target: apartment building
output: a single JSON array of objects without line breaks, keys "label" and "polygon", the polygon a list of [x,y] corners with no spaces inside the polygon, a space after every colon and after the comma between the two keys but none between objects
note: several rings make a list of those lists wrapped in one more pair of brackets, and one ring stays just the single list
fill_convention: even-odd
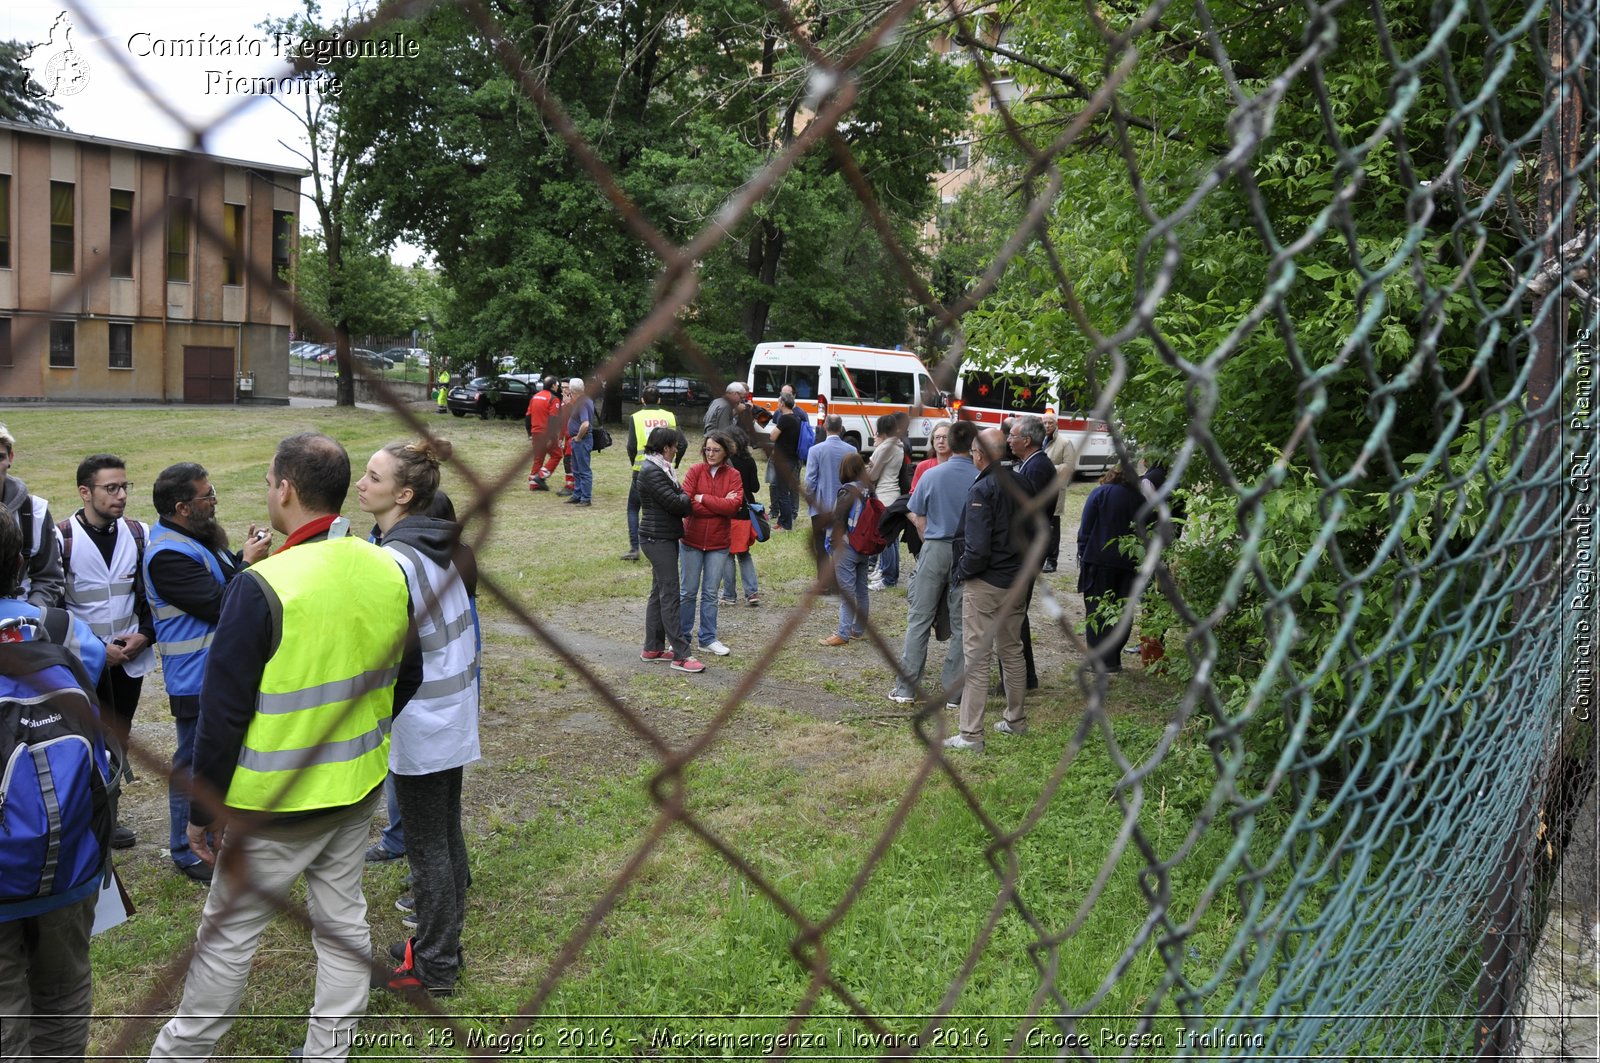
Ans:
[{"label": "apartment building", "polygon": [[0,122],[0,399],[63,402],[145,401],[179,403],[288,402],[291,294],[286,272],[294,256],[303,171]]}]

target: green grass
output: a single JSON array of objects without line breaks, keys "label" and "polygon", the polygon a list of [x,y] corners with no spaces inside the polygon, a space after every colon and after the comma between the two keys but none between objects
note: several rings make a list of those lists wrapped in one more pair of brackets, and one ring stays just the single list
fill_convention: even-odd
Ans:
[{"label": "green grass", "polygon": [[[831,602],[822,602],[762,672],[763,686],[682,776],[687,814],[734,850],[807,921],[833,920],[816,963],[874,1015],[915,1017],[937,1010],[994,909],[1001,890],[985,828],[949,777],[937,769],[853,903],[844,901],[926,756],[904,713],[883,700],[891,666],[863,647],[828,652],[814,645],[835,623]],[[468,772],[467,829],[475,876],[466,934],[467,976],[448,1010],[479,1015],[517,1012],[642,843],[660,813],[650,796],[657,758],[567,666],[517,625],[509,608],[485,595],[484,763]],[[1085,711],[1067,655],[1030,711],[1033,733],[954,767],[1002,833],[1038,819],[1014,844],[1018,896],[1039,926],[1006,906],[952,1006],[963,1015],[1054,1014],[1050,998],[1034,1003],[1051,951],[1030,951],[1042,936],[1060,936],[1054,985],[1069,1001],[1084,1002],[1109,985],[1093,1012],[1118,1031],[1162,989],[1167,967],[1151,941],[1129,949],[1151,909],[1137,848],[1124,851],[1081,927],[1066,935],[1126,817],[1113,797],[1121,772],[1104,736],[1092,732],[1049,800],[1041,798]],[[776,1036],[805,997],[812,971],[791,954],[801,930],[758,886],[681,823],[670,828],[557,983],[542,1014],[616,1019],[539,1018],[523,1046],[550,1055],[720,1055],[722,1047],[647,1045],[653,1029]],[[720,710],[737,672],[749,667],[812,575],[802,531],[757,548],[764,608],[731,611],[725,622],[743,649],[698,680],[636,665],[637,621],[622,619],[648,592],[648,567],[622,563],[627,470],[620,448],[598,455],[595,508],[585,511],[526,493],[521,426],[424,414],[425,421],[456,441],[459,456],[485,477],[516,466],[487,517],[474,521],[482,568],[566,641],[619,651],[585,653],[585,663],[674,748],[694,739]],[[343,441],[358,471],[375,448],[405,434],[389,415],[341,409],[125,409],[70,413],[29,407],[2,416],[19,441],[15,472],[66,516],[76,462],[90,450],[114,449],[129,462],[130,515],[150,517],[148,486],[165,464],[197,459],[211,471],[222,519],[237,538],[250,521],[265,521],[263,473],[277,438],[309,428]],[[94,941],[98,1013],[170,1013],[173,987],[162,987],[161,968],[192,942],[203,893],[176,875],[148,837],[118,864],[139,911],[133,920]],[[304,933],[280,919],[262,942],[239,1022],[218,1051],[279,1057],[301,1039],[315,956]],[[1136,818],[1148,844],[1164,858],[1178,851],[1215,781],[1207,751],[1192,726],[1146,783]],[[1177,692],[1137,671],[1112,688],[1113,733],[1124,757],[1137,765],[1158,743]],[[362,1030],[414,1039],[363,1051],[398,1058],[459,1054],[464,1044],[425,1046],[448,1029],[397,998],[376,996]],[[1203,834],[1167,880],[1174,923],[1186,919],[1235,841],[1225,821]],[[1203,982],[1240,929],[1232,885],[1223,886],[1185,943],[1184,972]],[[398,938],[399,866],[369,869],[367,890],[378,948]],[[836,1055],[868,1028],[824,988],[801,1030],[827,1036]],[[1023,1027],[1016,1018],[956,1023],[952,1054],[992,1054]],[[904,593],[874,597],[874,618],[897,645],[904,614]],[[164,698],[153,680],[141,708],[141,736],[166,734]],[[158,779],[129,791],[153,820],[165,824]],[[452,469],[445,482],[461,510],[475,496],[469,478]],[[123,1030],[118,1019],[96,1023],[95,1046],[103,1051]],[[884,1019],[902,1037],[921,1031],[918,1018]],[[689,1014],[741,1014],[741,1020],[656,1019]],[[501,1020],[467,1020],[472,1030],[505,1032]],[[147,1047],[154,1026],[132,1035],[133,1052]],[[1253,853],[1270,846],[1272,830],[1257,829]],[[1065,518],[1072,529],[1081,487]]]}]

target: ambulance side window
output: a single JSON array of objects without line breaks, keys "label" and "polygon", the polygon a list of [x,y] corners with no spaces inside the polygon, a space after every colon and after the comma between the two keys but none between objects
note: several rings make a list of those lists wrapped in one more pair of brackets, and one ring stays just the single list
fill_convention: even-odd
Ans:
[{"label": "ambulance side window", "polygon": [[836,403],[842,401],[851,402],[856,401],[857,392],[862,396],[863,400],[870,401],[870,397],[861,388],[861,384],[855,373],[851,372],[849,380],[846,376],[846,371],[843,366],[835,365],[831,368],[831,401]]},{"label": "ambulance side window", "polygon": [[911,405],[914,400],[914,386],[915,378],[912,374],[885,370],[879,370],[877,374],[877,390],[880,402],[899,405]]}]

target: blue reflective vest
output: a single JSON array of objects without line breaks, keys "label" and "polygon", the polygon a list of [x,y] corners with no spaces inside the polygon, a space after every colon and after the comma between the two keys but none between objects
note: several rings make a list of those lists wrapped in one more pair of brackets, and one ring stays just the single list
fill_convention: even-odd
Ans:
[{"label": "blue reflective vest", "polygon": [[221,586],[225,583],[225,575],[215,555],[197,540],[157,523],[152,529],[144,562],[144,578],[149,605],[152,610],[163,667],[164,682],[169,695],[196,695],[200,693],[205,666],[215,627],[163,601],[150,578],[150,566],[154,558],[163,551],[175,551],[202,563]]}]

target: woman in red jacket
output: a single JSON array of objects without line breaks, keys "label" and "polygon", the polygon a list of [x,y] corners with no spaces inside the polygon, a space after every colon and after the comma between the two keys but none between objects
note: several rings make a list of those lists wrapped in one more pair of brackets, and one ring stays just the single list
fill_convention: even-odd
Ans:
[{"label": "woman in red jacket", "polygon": [[680,542],[680,602],[682,635],[687,641],[693,635],[696,597],[700,604],[699,646],[722,657],[731,652],[717,637],[718,585],[729,556],[731,519],[741,506],[744,495],[743,479],[729,461],[736,445],[725,432],[714,431],[707,435],[702,448],[703,462],[694,464],[684,476],[682,488],[692,501],[690,515],[684,519],[684,534]]}]

